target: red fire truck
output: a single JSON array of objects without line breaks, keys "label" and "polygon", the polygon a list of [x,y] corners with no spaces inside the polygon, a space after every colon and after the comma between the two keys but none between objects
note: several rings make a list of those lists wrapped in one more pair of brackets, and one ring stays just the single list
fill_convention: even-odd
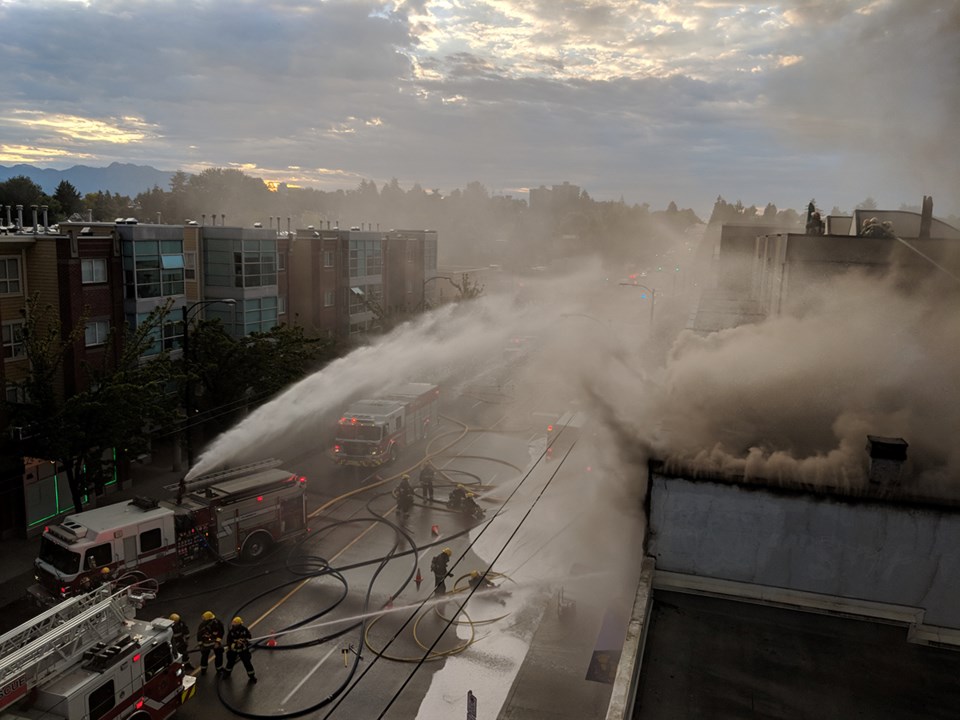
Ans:
[{"label": "red fire truck", "polygon": [[440,390],[437,386],[425,383],[407,383],[377,398],[360,400],[349,406],[340,419],[337,427],[335,444],[331,453],[333,459],[339,464],[367,467],[376,467],[395,460],[401,449],[428,436],[438,424],[438,410]]},{"label": "red fire truck", "polygon": [[105,586],[88,593],[70,598],[0,637],[0,720],[166,720],[194,694],[196,678],[185,674],[179,659],[172,650],[172,621],[163,617],[147,622],[135,619],[135,604],[126,591],[113,594],[111,587]]},{"label": "red fire truck", "polygon": [[260,559],[272,544],[306,532],[305,478],[279,468],[279,461],[270,460],[205,475],[167,488],[178,492],[175,500],[140,498],[66,516],[60,524],[44,528],[39,555],[35,562],[36,583],[28,591],[45,606],[98,585],[104,568],[110,568],[112,579],[131,573],[160,581],[184,575],[239,556],[250,561]]}]

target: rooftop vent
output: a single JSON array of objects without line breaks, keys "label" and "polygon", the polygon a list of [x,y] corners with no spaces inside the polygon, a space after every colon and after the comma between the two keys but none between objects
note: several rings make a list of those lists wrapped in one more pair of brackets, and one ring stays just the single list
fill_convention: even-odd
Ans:
[{"label": "rooftop vent", "polygon": [[886,486],[895,486],[900,483],[903,466],[907,456],[908,443],[903,438],[896,438],[868,435],[866,448],[870,456],[868,475],[869,480],[872,484]]}]

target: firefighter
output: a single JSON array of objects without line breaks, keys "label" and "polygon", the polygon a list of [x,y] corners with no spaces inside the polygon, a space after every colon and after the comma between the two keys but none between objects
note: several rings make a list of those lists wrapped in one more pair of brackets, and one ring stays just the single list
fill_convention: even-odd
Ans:
[{"label": "firefighter", "polygon": [[446,547],[431,560],[431,570],[435,577],[435,591],[438,595],[446,593],[446,586],[445,581],[448,576],[452,576],[452,573],[448,571],[448,565],[452,552],[451,548]]},{"label": "firefighter", "polygon": [[[472,570],[470,574],[468,582],[470,587],[474,590],[486,590],[499,589],[499,587],[487,577],[483,574],[476,570]],[[496,601],[502,605],[506,605],[506,601],[501,597],[495,597]]]},{"label": "firefighter", "polygon": [[224,629],[223,623],[210,611],[205,611],[202,616],[202,621],[198,628],[197,639],[200,650],[200,671],[202,675],[206,674],[211,650],[214,655],[215,670],[219,673],[223,670],[224,651],[223,647]]},{"label": "firefighter", "polygon": [[227,634],[226,640],[227,644],[227,661],[224,676],[229,677],[238,658],[242,663],[248,675],[248,683],[255,684],[257,680],[251,658],[250,648],[251,634],[248,628],[244,625],[241,617],[237,616],[233,618],[230,629]]},{"label": "firefighter", "polygon": [[459,510],[467,494],[466,490],[462,484],[457,484],[456,488],[450,492],[448,503],[448,507],[454,510]]},{"label": "firefighter", "polygon": [[435,470],[431,462],[427,461],[421,469],[419,479],[423,498],[433,503],[434,497],[434,490]]},{"label": "firefighter", "polygon": [[478,505],[474,498],[476,496],[471,492],[467,492],[462,503],[461,510],[465,516],[475,519],[482,519],[486,512]]},{"label": "firefighter", "polygon": [[409,514],[412,508],[414,500],[414,493],[410,483],[409,475],[405,474],[401,477],[399,485],[394,489],[393,494],[397,501],[398,513],[401,521],[405,521]]},{"label": "firefighter", "polygon": [[188,670],[192,670],[193,667],[189,660],[188,646],[189,630],[188,626],[177,613],[172,613],[168,618],[174,623],[172,629],[173,633],[172,642],[173,649],[179,656],[184,666]]}]

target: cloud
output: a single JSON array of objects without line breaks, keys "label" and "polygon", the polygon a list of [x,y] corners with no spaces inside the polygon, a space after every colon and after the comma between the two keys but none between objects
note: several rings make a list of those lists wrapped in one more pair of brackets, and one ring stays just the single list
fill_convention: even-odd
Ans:
[{"label": "cloud", "polygon": [[480,0],[476,2],[340,0],[308,4],[278,0],[264,2],[108,0],[11,0],[0,6],[0,24],[18,29],[0,47],[7,91],[0,99],[0,117],[45,119],[33,124],[0,122],[0,144],[63,149],[55,162],[62,166],[79,157],[149,163],[165,169],[207,166],[332,167],[383,183],[393,177],[447,190],[477,179],[492,188],[534,186],[569,178],[600,198],[620,198],[662,206],[672,199],[707,212],[717,193],[759,204],[799,206],[812,195],[848,208],[867,195],[895,204],[933,193],[941,210],[956,193],[957,144],[950,114],[957,105],[956,4],[924,0],[922,12],[909,3],[853,1],[763,5],[706,0],[643,2],[637,0]]}]

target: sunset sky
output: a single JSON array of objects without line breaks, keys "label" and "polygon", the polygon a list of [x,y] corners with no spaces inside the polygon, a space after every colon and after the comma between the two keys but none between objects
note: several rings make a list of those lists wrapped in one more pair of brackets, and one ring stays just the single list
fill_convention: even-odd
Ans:
[{"label": "sunset sky", "polygon": [[884,208],[920,203],[923,194],[934,195],[936,215],[960,213],[960,3],[953,0],[818,0],[775,2],[592,0],[329,0],[0,0],[2,91],[0,95],[0,163],[64,168],[77,164],[104,166],[115,161],[196,172],[206,167],[235,167],[257,176],[327,189],[354,188],[363,179],[448,191],[477,179],[492,192],[524,196],[528,188],[569,180],[599,199],[623,199],[662,208],[671,200],[707,214],[717,195],[751,204],[801,208],[810,200],[848,210],[870,195]]}]

